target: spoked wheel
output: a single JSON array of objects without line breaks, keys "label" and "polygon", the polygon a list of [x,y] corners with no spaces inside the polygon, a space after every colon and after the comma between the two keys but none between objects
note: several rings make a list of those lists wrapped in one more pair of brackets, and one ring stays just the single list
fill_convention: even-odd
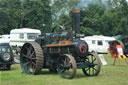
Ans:
[{"label": "spoked wheel", "polygon": [[115,58],[118,56],[117,52],[116,45],[121,45],[123,50],[124,50],[124,46],[122,42],[118,40],[114,40],[116,41],[113,41],[110,43],[109,50],[112,57]]},{"label": "spoked wheel", "polygon": [[22,70],[23,73],[28,74],[32,74],[30,73],[35,74],[39,74],[43,66],[44,57],[43,56],[43,52],[41,48],[38,43],[34,42],[28,42],[24,44],[21,50],[20,59],[20,63]]},{"label": "spoked wheel", "polygon": [[101,63],[99,57],[97,56],[96,55],[93,51],[92,53],[89,53],[86,57],[85,62],[88,63],[88,67],[84,68],[82,68],[83,73],[87,76],[97,76],[99,74],[101,66]]},{"label": "spoked wheel", "polygon": [[58,63],[57,68],[58,66],[58,72],[59,74],[62,78],[71,79],[75,76],[76,72],[76,67],[77,69],[76,64],[76,60],[75,62],[74,57],[70,56],[72,55],[67,54],[60,56],[60,58],[58,59]]}]

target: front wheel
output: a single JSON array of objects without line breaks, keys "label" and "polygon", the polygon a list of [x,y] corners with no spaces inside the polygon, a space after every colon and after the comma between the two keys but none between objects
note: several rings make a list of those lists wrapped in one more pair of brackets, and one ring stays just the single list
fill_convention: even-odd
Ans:
[{"label": "front wheel", "polygon": [[92,53],[89,53],[86,57],[86,58],[84,62],[87,63],[88,63],[88,67],[84,68],[82,68],[83,73],[87,76],[97,76],[99,74],[101,66],[101,63],[99,57],[97,56],[96,55],[93,51]]},{"label": "front wheel", "polygon": [[70,79],[71,79],[75,76],[76,72],[76,68],[77,68],[75,59],[74,58],[74,57],[68,54],[63,54],[65,55],[60,56],[59,60],[58,58],[58,62],[57,66],[59,75],[63,78]]}]

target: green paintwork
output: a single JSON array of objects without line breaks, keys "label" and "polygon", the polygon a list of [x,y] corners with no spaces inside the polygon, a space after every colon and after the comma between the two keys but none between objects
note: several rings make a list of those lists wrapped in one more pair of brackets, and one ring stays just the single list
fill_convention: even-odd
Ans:
[{"label": "green paintwork", "polygon": [[77,68],[82,69],[80,68],[85,68],[89,66],[89,63],[85,62],[86,63],[82,62],[78,62],[80,63],[77,63]]}]

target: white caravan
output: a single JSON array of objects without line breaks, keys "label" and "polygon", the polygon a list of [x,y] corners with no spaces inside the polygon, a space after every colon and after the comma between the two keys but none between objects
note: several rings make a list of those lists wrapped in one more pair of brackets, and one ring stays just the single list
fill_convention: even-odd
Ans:
[{"label": "white caravan", "polygon": [[0,35],[0,43],[9,43],[10,41],[10,35],[6,34],[4,35]]},{"label": "white caravan", "polygon": [[7,39],[0,38],[0,43],[9,43],[10,41],[11,40]]},{"label": "white caravan", "polygon": [[10,31],[10,45],[13,46],[23,46],[24,43],[28,41],[34,41],[37,36],[41,34],[41,31],[36,29],[24,28],[20,29],[14,29]]},{"label": "white caravan", "polygon": [[95,35],[92,37],[103,38],[101,39],[105,40],[107,47],[108,50],[109,48],[109,46],[110,42],[116,40],[114,37],[105,36],[101,35]]},{"label": "white caravan", "polygon": [[0,39],[10,39],[10,35],[8,34],[4,34],[6,35],[0,35]]},{"label": "white caravan", "polygon": [[95,51],[96,53],[101,54],[106,54],[108,49],[107,50],[107,46],[105,40],[103,38],[92,36],[87,36],[83,38],[80,39],[86,41],[89,47],[89,52]]}]

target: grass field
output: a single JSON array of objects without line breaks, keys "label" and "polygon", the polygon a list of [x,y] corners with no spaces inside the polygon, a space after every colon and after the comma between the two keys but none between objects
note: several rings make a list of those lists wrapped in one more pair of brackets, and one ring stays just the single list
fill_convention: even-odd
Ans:
[{"label": "grass field", "polygon": [[116,66],[114,66],[112,64],[114,59],[109,55],[105,55],[105,58],[108,64],[107,66],[102,66],[101,71],[99,75],[94,77],[90,77],[84,76],[84,75],[81,70],[82,69],[78,69],[77,72],[77,73],[74,79],[69,80],[60,78],[58,74],[52,73],[47,70],[42,70],[42,73],[39,75],[26,75],[21,73],[21,70],[20,65],[17,64],[12,66],[11,70],[9,71],[0,71],[0,85],[128,85],[128,66],[122,58],[121,60],[121,64],[120,68],[118,65],[118,61],[117,61]]}]

